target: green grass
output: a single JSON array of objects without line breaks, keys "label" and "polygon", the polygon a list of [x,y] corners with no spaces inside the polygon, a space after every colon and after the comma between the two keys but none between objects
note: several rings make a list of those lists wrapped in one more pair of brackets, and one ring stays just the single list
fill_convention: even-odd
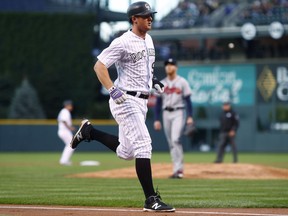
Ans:
[{"label": "green grass", "polygon": [[[68,178],[67,175],[84,172],[92,172],[123,167],[134,166],[134,161],[125,161],[118,159],[113,153],[85,153],[75,152],[72,159],[75,165],[68,167],[57,165],[61,153],[0,153],[0,204],[27,204],[58,205],[97,206],[130,207],[142,207],[144,199],[142,190],[137,179],[124,179]],[[177,207],[197,208],[222,207],[239,207],[258,208],[262,207],[273,208],[288,208],[288,180],[225,180],[191,179],[174,180],[168,179],[154,179],[154,185],[159,187],[163,200]],[[241,163],[246,163],[261,164],[284,168],[288,168],[288,154],[273,154],[267,153],[263,154],[241,153],[239,159]],[[215,153],[187,153],[185,156],[185,162],[198,163],[210,163],[214,161]],[[154,153],[152,162],[170,162],[170,157],[168,153]],[[101,165],[96,167],[88,167],[78,166],[79,162],[84,160],[96,160],[100,161]],[[225,158],[225,163],[231,162],[232,156],[228,153]]]}]

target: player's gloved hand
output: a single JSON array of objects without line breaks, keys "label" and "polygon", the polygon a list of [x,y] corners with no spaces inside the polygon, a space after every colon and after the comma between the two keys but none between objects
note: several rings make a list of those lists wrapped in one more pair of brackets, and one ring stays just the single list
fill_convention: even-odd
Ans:
[{"label": "player's gloved hand", "polygon": [[162,83],[155,77],[153,77],[152,81],[152,85],[154,89],[156,89],[157,92],[161,94],[164,92],[164,87],[163,83]]},{"label": "player's gloved hand", "polygon": [[120,104],[124,102],[125,101],[127,97],[126,94],[116,87],[114,86],[112,86],[108,91],[110,95],[110,96],[114,101],[116,104]]}]

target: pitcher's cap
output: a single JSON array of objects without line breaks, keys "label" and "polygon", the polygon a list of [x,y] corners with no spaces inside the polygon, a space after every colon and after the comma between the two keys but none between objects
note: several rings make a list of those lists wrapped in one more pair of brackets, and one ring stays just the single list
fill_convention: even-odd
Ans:
[{"label": "pitcher's cap", "polygon": [[231,101],[229,100],[224,100],[223,103],[223,105],[230,105],[231,103]]},{"label": "pitcher's cap", "polygon": [[164,65],[166,66],[168,64],[177,65],[177,61],[176,60],[172,58],[167,58],[169,59],[165,60]]}]

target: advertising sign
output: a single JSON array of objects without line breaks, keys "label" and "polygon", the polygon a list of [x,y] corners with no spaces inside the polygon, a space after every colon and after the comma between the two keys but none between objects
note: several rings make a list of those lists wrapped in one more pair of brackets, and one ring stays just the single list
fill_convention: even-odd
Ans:
[{"label": "advertising sign", "polygon": [[192,97],[193,105],[197,106],[201,105],[219,105],[223,102],[228,100],[232,102],[233,104],[247,106],[254,105],[255,101],[256,75],[256,70],[254,65],[250,65],[226,65],[204,66],[196,66],[192,65],[179,67],[178,74],[182,76],[187,79],[189,83],[192,90]]},{"label": "advertising sign", "polygon": [[288,101],[288,65],[286,64],[268,64],[266,65],[258,65],[257,72],[258,70],[257,77],[258,99],[259,102],[269,102],[273,99],[273,95],[276,100],[274,101],[278,102],[287,103]]}]

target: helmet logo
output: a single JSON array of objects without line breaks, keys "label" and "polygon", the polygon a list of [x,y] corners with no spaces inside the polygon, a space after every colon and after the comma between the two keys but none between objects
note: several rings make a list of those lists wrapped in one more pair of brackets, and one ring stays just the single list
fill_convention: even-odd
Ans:
[{"label": "helmet logo", "polygon": [[150,6],[147,2],[145,5],[145,7],[148,9],[146,10],[151,10]]}]

